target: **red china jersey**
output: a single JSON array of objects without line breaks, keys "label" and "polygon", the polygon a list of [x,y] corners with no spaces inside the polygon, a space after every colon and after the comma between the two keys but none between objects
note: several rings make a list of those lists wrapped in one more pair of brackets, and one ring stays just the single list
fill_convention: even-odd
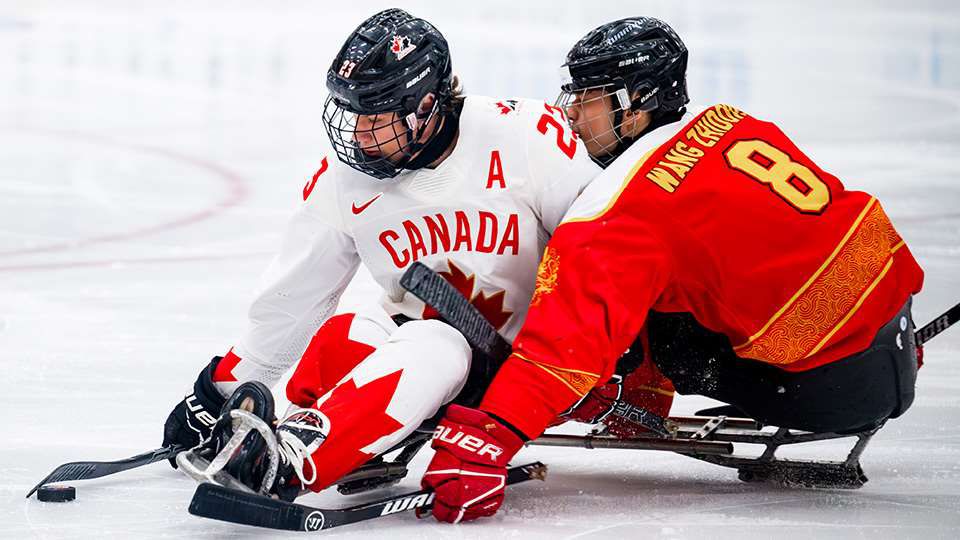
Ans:
[{"label": "red china jersey", "polygon": [[865,350],[877,332],[922,284],[922,271],[876,199],[865,192],[845,190],[840,181],[807,158],[776,125],[756,119],[730,106],[718,105],[646,135],[598,177],[573,205],[546,248],[527,319],[514,343],[515,351],[493,383],[481,407],[506,419],[531,436],[537,436],[553,416],[613,373],[616,360],[639,334],[649,310],[691,313],[704,327],[727,336],[739,357],[765,362],[789,371],[803,371]]}]

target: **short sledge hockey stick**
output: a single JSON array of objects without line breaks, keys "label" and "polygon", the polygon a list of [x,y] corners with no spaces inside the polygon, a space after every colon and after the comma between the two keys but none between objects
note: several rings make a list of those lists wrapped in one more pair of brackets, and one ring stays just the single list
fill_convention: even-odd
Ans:
[{"label": "short sledge hockey stick", "polygon": [[400,280],[401,286],[439,313],[442,319],[461,332],[471,345],[485,354],[499,365],[507,359],[512,351],[511,345],[497,331],[489,321],[454,287],[436,272],[419,262],[415,262],[405,271]]},{"label": "short sledge hockey stick", "polygon": [[[471,345],[484,353],[499,366],[508,358],[512,351],[512,346],[502,337],[488,320],[454,287],[440,275],[421,263],[416,262],[405,271],[400,281],[401,286],[438,312],[443,320],[459,330]],[[664,437],[671,437],[676,431],[676,426],[658,415],[623,401],[618,401],[610,413],[640,425]]]},{"label": "short sledge hockey stick", "polygon": [[57,467],[45,478],[30,490],[26,496],[27,499],[32,495],[42,486],[49,483],[91,479],[105,476],[139,467],[170,458],[185,449],[179,445],[171,445],[153,450],[125,459],[108,462],[73,462],[63,464]]},{"label": "short sledge hockey stick", "polygon": [[[208,483],[204,483],[198,486],[188,509],[190,514],[233,523],[281,530],[313,532],[363,521],[419,508],[432,508],[433,492],[426,490],[416,491],[342,509],[324,509],[279,500],[252,493],[243,492]],[[509,468],[506,483],[510,485],[528,480],[545,478],[546,466],[539,462]]]},{"label": "short sledge hockey stick", "polygon": [[960,302],[941,315],[915,332],[915,340],[917,345],[922,345],[929,341],[952,325],[960,320]]}]

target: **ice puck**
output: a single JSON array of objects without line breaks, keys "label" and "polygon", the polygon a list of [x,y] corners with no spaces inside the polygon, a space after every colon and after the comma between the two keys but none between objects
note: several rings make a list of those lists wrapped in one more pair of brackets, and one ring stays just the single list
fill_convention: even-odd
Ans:
[{"label": "ice puck", "polygon": [[37,492],[37,497],[39,501],[48,502],[66,502],[73,501],[76,497],[76,491],[74,487],[69,486],[46,485],[39,488]]}]

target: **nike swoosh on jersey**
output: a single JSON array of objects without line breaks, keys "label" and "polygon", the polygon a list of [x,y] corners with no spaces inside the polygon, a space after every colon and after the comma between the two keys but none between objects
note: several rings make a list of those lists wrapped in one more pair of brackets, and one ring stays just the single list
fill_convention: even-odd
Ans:
[{"label": "nike swoosh on jersey", "polygon": [[352,206],[352,211],[354,215],[358,215],[362,212],[374,202],[382,195],[382,192],[376,195],[371,199],[365,203],[359,206],[354,202]]}]

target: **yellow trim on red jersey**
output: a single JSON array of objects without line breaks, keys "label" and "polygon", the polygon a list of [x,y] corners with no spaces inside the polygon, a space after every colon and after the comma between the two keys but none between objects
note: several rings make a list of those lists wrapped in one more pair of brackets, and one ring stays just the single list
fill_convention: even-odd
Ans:
[{"label": "yellow trim on red jersey", "polygon": [[888,259],[882,271],[863,293],[850,311],[846,315],[810,352],[807,356],[813,355],[821,349],[833,336],[837,331],[841,329],[858,310],[863,303],[877,285],[888,272],[893,263],[893,257]]},{"label": "yellow trim on red jersey", "polygon": [[589,392],[596,384],[600,378],[599,374],[592,373],[578,370],[563,368],[537,362],[525,357],[515,351],[513,355],[522,360],[528,362],[550,374],[570,389],[576,396],[582,396]]},{"label": "yellow trim on red jersey", "polygon": [[[615,205],[624,191],[631,182],[638,177],[641,169],[655,152],[665,148],[667,155],[677,150],[671,150],[680,147],[687,149],[678,152],[686,155],[682,161],[686,162],[688,158],[692,158],[692,164],[685,163],[680,165],[683,170],[688,172],[704,154],[704,148],[713,147],[719,139],[727,134],[741,120],[748,115],[726,104],[718,104],[704,110],[687,123],[675,134],[647,151],[631,168],[617,191],[602,210],[592,216],[571,218],[559,224],[593,221],[603,216]],[[661,170],[672,179],[671,184],[678,184],[686,172],[682,173],[678,180],[660,166],[667,166],[663,160],[652,168]],[[668,188],[658,183],[663,188],[672,193],[675,186]],[[646,178],[653,180],[647,172]],[[690,154],[695,149],[698,153]]]},{"label": "yellow trim on red jersey", "polygon": [[651,392],[671,397],[675,395],[675,392],[659,388],[643,385],[639,385],[634,388]]},{"label": "yellow trim on red jersey", "polygon": [[817,270],[795,294],[754,334],[741,344],[734,346],[734,350],[737,351],[749,345],[768,330],[771,325],[792,305],[816,280],[833,261],[840,252],[868,212],[877,201],[872,197],[830,255]]},{"label": "yellow trim on red jersey", "polygon": [[872,197],[838,245],[824,263],[790,300],[748,341],[733,348],[738,355],[774,364],[790,364],[806,358],[820,351],[833,336],[848,322],[892,266],[894,252],[904,245],[880,205]]},{"label": "yellow trim on red jersey", "polygon": [[662,145],[650,149],[636,162],[624,179],[620,187],[614,195],[608,201],[605,207],[597,213],[591,216],[587,217],[572,218],[561,223],[561,225],[566,223],[585,222],[596,220],[608,212],[616,203],[623,192],[636,176],[639,170],[654,152],[662,146]]}]

